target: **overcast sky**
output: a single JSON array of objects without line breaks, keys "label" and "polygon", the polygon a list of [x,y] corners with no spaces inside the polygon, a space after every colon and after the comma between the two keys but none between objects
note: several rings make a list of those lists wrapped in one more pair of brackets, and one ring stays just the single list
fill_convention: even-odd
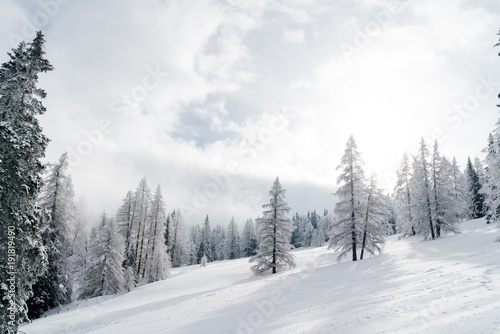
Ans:
[{"label": "overcast sky", "polygon": [[55,161],[67,150],[71,157],[71,170],[77,197],[84,197],[90,210],[115,212],[128,190],[135,189],[140,179],[145,175],[152,190],[160,183],[169,209],[182,208],[188,223],[201,224],[208,213],[212,224],[228,224],[232,216],[241,227],[247,218],[260,215],[273,181],[278,174],[293,212],[333,209],[336,173],[348,136],[353,134],[366,164],[367,174],[375,172],[388,192],[393,190],[395,173],[404,152],[413,153],[421,136],[430,144],[438,138],[442,154],[455,157],[463,169],[467,156],[484,158],[481,151],[498,117],[497,94],[500,90],[500,48],[494,48],[500,26],[500,7],[497,0],[386,1],[382,0],[330,1],[209,1],[205,0],[165,1],[1,0],[0,12],[0,63],[7,60],[7,52],[22,39],[32,40],[35,29],[42,29],[46,36],[47,57],[56,70],[41,77],[39,85],[49,93],[44,103],[48,110],[41,120],[45,133],[51,140],[47,152],[47,161]]}]

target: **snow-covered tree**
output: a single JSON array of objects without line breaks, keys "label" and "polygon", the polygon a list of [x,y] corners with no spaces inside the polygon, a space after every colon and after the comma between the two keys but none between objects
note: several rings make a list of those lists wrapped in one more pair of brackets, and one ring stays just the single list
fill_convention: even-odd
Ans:
[{"label": "snow-covered tree", "polygon": [[347,142],[345,151],[340,164],[337,169],[341,173],[337,180],[338,187],[335,193],[337,200],[334,211],[336,221],[332,229],[333,233],[330,237],[328,248],[340,251],[339,260],[350,251],[352,254],[352,260],[356,261],[358,258],[357,252],[360,246],[365,211],[366,193],[365,177],[363,168],[363,164],[354,139],[352,134]]},{"label": "snow-covered tree", "polygon": [[292,222],[287,216],[290,210],[285,199],[286,189],[282,188],[278,177],[277,176],[270,191],[270,203],[263,205],[263,216],[257,220],[258,232],[260,239],[258,253],[250,258],[249,262],[258,262],[250,269],[257,275],[263,274],[271,270],[273,274],[285,267],[295,267],[294,256],[289,252],[291,248],[290,241],[291,234],[294,228]]},{"label": "snow-covered tree", "polygon": [[119,232],[123,238],[125,247],[124,254],[124,260],[123,264],[124,272],[124,285],[125,291],[130,291],[137,284],[136,267],[136,261],[134,248],[133,227],[135,202],[135,198],[132,191],[128,191],[116,215],[116,222]]},{"label": "snow-covered tree", "polygon": [[435,239],[435,223],[432,214],[431,191],[432,191],[431,178],[429,174],[430,168],[428,160],[429,152],[423,138],[422,137],[418,153],[413,162],[413,174],[410,182],[411,184],[411,191],[414,200],[412,206],[414,209],[413,219],[415,222],[415,227],[417,234],[420,234],[427,238]]},{"label": "snow-covered tree", "polygon": [[203,256],[206,255],[208,262],[212,262],[214,259],[211,242],[211,231],[209,219],[207,214],[202,230],[201,230],[197,253],[197,263],[199,264]]},{"label": "snow-covered tree", "polygon": [[397,172],[397,178],[396,185],[394,189],[394,198],[396,215],[400,225],[402,234],[405,236],[415,235],[416,233],[412,215],[412,205],[413,207],[410,183],[411,176],[411,168],[408,156],[405,152],[400,167],[400,168]]},{"label": "snow-covered tree", "polygon": [[33,41],[27,44],[23,42],[8,55],[10,59],[0,67],[0,271],[0,332],[16,332],[19,325],[28,318],[25,301],[30,297],[32,286],[45,269],[46,256],[41,237],[39,221],[41,214],[36,202],[42,183],[41,174],[43,167],[41,160],[44,156],[48,140],[43,134],[37,116],[44,114],[46,110],[41,100],[46,97],[45,91],[37,87],[39,74],[53,70],[52,66],[45,57],[44,44],[44,35],[38,31]]},{"label": "snow-covered tree", "polygon": [[180,210],[174,210],[167,219],[167,230],[165,234],[165,238],[168,238],[167,248],[169,253],[171,256],[172,267],[179,267],[183,265],[187,262],[189,262],[188,258],[189,256],[188,252],[187,243],[184,233],[184,224],[182,216]]},{"label": "snow-covered tree", "polygon": [[380,252],[382,250],[388,230],[387,222],[390,215],[386,199],[381,189],[379,187],[375,175],[371,175],[370,182],[368,189],[368,196],[366,201],[366,205],[364,217],[363,232],[362,236],[360,260],[362,260],[364,255],[364,250],[373,255]]},{"label": "snow-covered tree", "polygon": [[226,232],[224,227],[220,225],[217,225],[213,230],[210,236],[210,243],[212,250],[212,254],[213,258],[212,261],[220,260],[224,260],[225,258],[225,252],[224,248],[225,242]]},{"label": "snow-covered tree", "polygon": [[[451,174],[455,199],[458,210],[457,216],[458,220],[462,220],[466,215],[466,208],[467,204],[466,197],[466,180],[462,172],[461,172],[455,157],[453,157],[452,162],[451,170]],[[482,190],[483,197],[485,196]],[[483,168],[481,165],[481,169]],[[481,184],[483,184],[481,180]]]},{"label": "snow-covered tree", "polygon": [[188,244],[188,250],[189,264],[198,264],[198,252],[200,244],[201,236],[201,230],[199,225],[198,225],[190,227],[190,232]]},{"label": "snow-covered tree", "polygon": [[485,201],[479,176],[476,171],[471,161],[470,157],[468,157],[465,173],[467,180],[467,198],[468,208],[467,215],[469,219],[475,219],[480,218],[484,216],[484,201]]},{"label": "snow-covered tree", "polygon": [[500,121],[499,119],[497,131],[494,134],[490,133],[488,139],[488,144],[484,151],[486,152],[485,165],[485,173],[486,185],[484,189],[486,196],[485,200],[487,221],[488,223],[492,221],[495,222],[500,221]]},{"label": "snow-covered tree", "polygon": [[147,184],[145,176],[140,182],[134,195],[134,203],[132,223],[132,237],[134,238],[132,242],[134,249],[133,256],[135,260],[135,276],[138,282],[141,281],[141,276],[144,270],[145,248],[147,242],[146,237],[149,210],[151,205],[151,191]]},{"label": "snow-covered tree", "polygon": [[236,259],[241,257],[241,246],[239,233],[237,225],[232,217],[231,221],[226,230],[226,235],[224,245],[224,259]]},{"label": "snow-covered tree", "polygon": [[258,247],[257,235],[255,230],[255,226],[251,218],[246,221],[244,226],[241,241],[242,257],[249,257],[255,255]]},{"label": "snow-covered tree", "polygon": [[166,216],[166,208],[161,191],[161,187],[158,185],[151,204],[151,210],[148,219],[148,238],[147,247],[144,264],[144,281],[149,283],[165,279],[167,278],[169,270],[171,266],[170,257],[167,251],[167,248],[164,242],[164,232]]},{"label": "snow-covered tree", "polygon": [[99,296],[115,294],[123,290],[124,282],[124,274],[122,265],[124,258],[124,249],[123,240],[118,231],[116,224],[104,214],[103,215],[95,237],[91,241],[89,249],[90,258],[92,262],[84,273],[85,280],[85,284],[79,287],[76,297],[80,300]]},{"label": "snow-covered tree", "polygon": [[74,214],[75,208],[73,187],[71,178],[67,171],[68,165],[68,156],[65,152],[56,164],[50,165],[48,174],[45,179],[38,205],[47,212],[47,218],[41,222],[42,240],[47,251],[48,261],[47,271],[43,274],[33,286],[33,296],[27,301],[29,318],[34,320],[50,309],[71,301],[72,293],[72,283],[68,258],[70,254],[70,244],[68,238],[69,229],[74,223]]},{"label": "snow-covered tree", "polygon": [[303,235],[302,246],[305,247],[309,247],[312,245],[313,235],[313,231],[315,230],[309,218],[307,216],[303,218],[302,229],[302,237]]}]

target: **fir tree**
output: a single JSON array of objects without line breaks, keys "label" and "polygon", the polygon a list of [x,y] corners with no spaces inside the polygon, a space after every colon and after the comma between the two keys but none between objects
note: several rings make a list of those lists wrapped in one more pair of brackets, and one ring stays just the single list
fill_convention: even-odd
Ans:
[{"label": "fir tree", "polygon": [[260,240],[259,246],[257,254],[250,258],[249,262],[258,262],[250,269],[257,275],[263,274],[271,270],[273,274],[285,267],[295,267],[294,256],[288,251],[291,249],[290,240],[291,234],[294,228],[291,220],[286,216],[290,210],[285,200],[285,195],[286,189],[282,188],[278,177],[277,177],[269,193],[271,198],[269,204],[264,204],[263,217],[258,219],[257,223]]},{"label": "fir tree", "polygon": [[167,224],[169,232],[165,232],[165,238],[169,237],[168,247],[168,251],[171,256],[171,262],[173,267],[179,267],[185,264],[187,260],[188,255],[188,251],[186,247],[186,240],[184,234],[184,224],[182,216],[180,210],[174,210],[167,219]]},{"label": "fir tree", "polygon": [[52,66],[44,56],[44,35],[38,31],[32,43],[21,42],[9,55],[9,61],[1,65],[0,72],[0,276],[0,332],[16,332],[19,325],[27,319],[27,310],[25,301],[30,297],[32,286],[45,269],[46,257],[40,234],[40,211],[36,204],[36,200],[42,185],[41,173],[43,169],[41,160],[44,156],[48,140],[43,134],[37,116],[44,114],[46,110],[41,101],[46,97],[45,91],[36,86],[39,74],[53,70]]},{"label": "fir tree", "polygon": [[469,156],[468,159],[465,173],[467,178],[467,189],[468,213],[467,215],[469,219],[475,219],[480,218],[484,216],[484,196],[482,190],[482,184],[480,183],[480,179],[471,161]]},{"label": "fir tree", "polygon": [[201,230],[199,243],[197,253],[197,263],[199,264],[201,260],[204,255],[207,257],[207,261],[210,262],[214,260],[214,257],[212,252],[211,237],[211,232],[209,219],[207,214],[202,230]]},{"label": "fir tree", "polygon": [[487,223],[500,221],[500,196],[499,192],[500,186],[500,130],[494,135],[490,133],[488,139],[488,146],[484,151],[486,152],[485,165],[485,172],[486,186],[484,191],[486,195],[485,203],[486,207],[486,211]]},{"label": "fir tree", "polygon": [[68,161],[68,156],[65,152],[57,163],[50,166],[49,174],[44,181],[39,204],[48,214],[46,218],[41,225],[43,243],[47,251],[48,259],[47,271],[39,279],[33,287],[33,296],[27,301],[30,320],[39,317],[48,310],[71,301],[72,293],[72,285],[68,258],[70,254],[70,245],[67,237],[69,228],[74,222],[74,196],[71,178],[67,173]]},{"label": "fir tree", "polygon": [[339,260],[349,252],[352,252],[352,261],[357,261],[357,252],[360,245],[365,209],[366,188],[363,164],[353,136],[349,137],[343,157],[341,159],[341,163],[337,168],[341,173],[337,180],[338,187],[335,195],[338,201],[335,206],[334,214],[335,212],[336,221],[332,229],[333,233],[330,238],[328,249],[333,248],[340,251]]},{"label": "fir tree", "polygon": [[224,245],[224,259],[236,259],[241,257],[241,249],[240,238],[238,228],[233,217],[226,230],[226,235]]}]

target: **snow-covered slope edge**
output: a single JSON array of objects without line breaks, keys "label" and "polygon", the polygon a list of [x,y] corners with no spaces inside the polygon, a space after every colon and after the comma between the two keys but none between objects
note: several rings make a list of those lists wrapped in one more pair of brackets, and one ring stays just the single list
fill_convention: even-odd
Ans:
[{"label": "snow-covered slope edge", "polygon": [[204,268],[196,266],[173,269],[171,278],[138,288],[130,293],[69,304],[69,310],[40,319],[20,328],[26,334],[45,333],[234,333],[488,333],[500,333],[500,243],[493,242],[500,232],[496,225],[486,225],[483,219],[462,223],[462,234],[425,242],[414,239],[397,240],[397,235],[389,238],[383,255],[356,262],[335,263],[336,254],[319,247],[294,251],[298,265],[295,269],[269,276],[255,277],[250,273],[248,259],[215,262]]}]

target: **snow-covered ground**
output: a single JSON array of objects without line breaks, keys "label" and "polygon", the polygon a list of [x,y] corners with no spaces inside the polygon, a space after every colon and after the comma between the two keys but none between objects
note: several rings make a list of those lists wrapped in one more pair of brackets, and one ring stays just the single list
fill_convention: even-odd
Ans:
[{"label": "snow-covered ground", "polygon": [[387,242],[383,255],[356,262],[336,262],[336,254],[323,247],[295,250],[297,268],[282,273],[261,277],[252,276],[248,259],[243,259],[211,263],[206,267],[193,266],[174,269],[169,279],[138,288],[130,293],[93,299],[68,305],[62,310],[20,328],[26,334],[69,333],[187,333],[191,334],[234,333],[414,333],[500,333],[500,243],[494,242],[500,231],[497,225],[486,225],[483,219],[462,223],[462,234],[444,237],[434,241],[421,241],[415,238],[399,240],[393,235]]}]

